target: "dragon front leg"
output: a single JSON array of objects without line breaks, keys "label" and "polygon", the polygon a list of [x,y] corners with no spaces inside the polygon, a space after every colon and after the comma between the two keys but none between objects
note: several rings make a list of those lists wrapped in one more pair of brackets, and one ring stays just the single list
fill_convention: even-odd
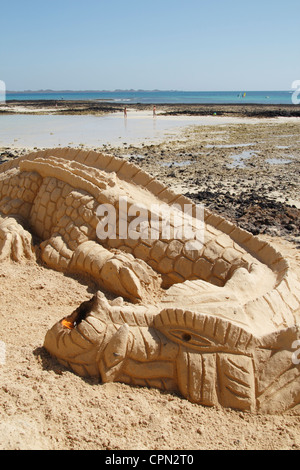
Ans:
[{"label": "dragon front leg", "polygon": [[149,266],[141,260],[136,260],[131,254],[115,250],[110,251],[93,241],[87,241],[78,246],[74,253],[71,264],[71,270],[84,272],[91,275],[98,283],[102,287],[118,295],[135,302],[142,300],[144,301],[159,297],[162,292],[160,288],[161,282],[160,276]]},{"label": "dragon front leg", "polygon": [[17,218],[11,216],[9,217],[0,217],[0,261],[11,259],[19,262],[25,259],[35,259],[35,253],[33,247],[31,234],[25,230]]},{"label": "dragon front leg", "polygon": [[158,297],[161,292],[160,288],[161,280],[160,276],[149,266],[141,260],[136,260],[131,254],[115,250],[108,250],[94,241],[87,240],[70,248],[70,244],[66,242],[65,237],[59,233],[54,233],[51,238],[41,243],[41,255],[44,262],[49,266],[57,270],[67,272],[81,272],[89,275],[94,278],[99,286],[119,296],[121,296],[135,302],[142,300],[149,300]]}]

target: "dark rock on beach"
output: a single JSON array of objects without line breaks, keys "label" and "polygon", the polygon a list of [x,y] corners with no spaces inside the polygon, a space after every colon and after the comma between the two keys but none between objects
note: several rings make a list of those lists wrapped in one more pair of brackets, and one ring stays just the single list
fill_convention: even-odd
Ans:
[{"label": "dark rock on beach", "polygon": [[264,195],[257,194],[255,190],[248,192],[242,192],[237,196],[222,192],[216,191],[200,191],[197,193],[186,193],[185,195],[198,203],[204,204],[208,209],[219,214],[235,223],[239,226],[255,235],[262,234],[281,236],[291,240],[300,234],[300,210],[283,203],[271,199]]},{"label": "dark rock on beach", "polygon": [[[156,105],[156,112],[163,115],[176,116],[217,116],[240,117],[261,117],[261,118],[282,116],[287,117],[300,117],[300,105],[282,105],[252,104],[248,103],[242,104],[173,104],[162,103]],[[84,101],[66,100],[7,100],[5,108],[0,109],[0,114],[9,114],[15,112],[14,108],[19,107],[23,108],[17,112],[35,113],[40,108],[39,114],[45,114],[47,113],[68,115],[73,114],[90,114],[101,115],[125,110],[124,109],[124,104],[108,100],[88,100]],[[126,106],[128,110],[148,111],[152,112],[153,104],[129,103]]]}]

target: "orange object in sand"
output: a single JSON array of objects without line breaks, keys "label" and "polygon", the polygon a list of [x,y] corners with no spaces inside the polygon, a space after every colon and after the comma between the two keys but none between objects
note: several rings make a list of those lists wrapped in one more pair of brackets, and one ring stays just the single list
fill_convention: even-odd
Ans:
[{"label": "orange object in sand", "polygon": [[73,329],[74,328],[74,324],[73,323],[68,321],[65,319],[64,318],[61,322],[62,326],[63,326],[69,329]]}]

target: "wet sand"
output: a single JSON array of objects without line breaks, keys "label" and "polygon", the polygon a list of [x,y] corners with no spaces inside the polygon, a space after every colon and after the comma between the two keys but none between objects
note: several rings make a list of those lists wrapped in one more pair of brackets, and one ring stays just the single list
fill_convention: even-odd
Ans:
[{"label": "wet sand", "polygon": [[139,165],[165,184],[205,205],[213,211],[219,213],[254,234],[265,234],[283,237],[295,243],[300,249],[300,123],[279,118],[271,123],[264,120],[257,124],[250,123],[229,124],[191,128],[185,132],[185,138],[177,141],[167,142],[157,145],[144,146],[143,149],[132,147],[114,150],[116,155],[124,156]]},{"label": "wet sand", "polygon": [[[234,117],[210,116],[172,116],[160,114],[153,117],[152,111],[131,110],[125,119],[123,112],[108,113],[102,116],[94,115],[67,115],[45,114],[41,115],[33,114],[18,114],[0,115],[0,147],[4,145],[15,148],[53,147],[66,146],[78,147],[79,146],[96,147],[105,145],[113,147],[126,144],[144,145],[148,143],[157,144],[166,140],[178,139],[182,131],[193,125],[199,126],[241,122],[242,118]],[[246,118],[252,122],[258,122],[257,118]],[[289,118],[294,120],[299,118]]]}]

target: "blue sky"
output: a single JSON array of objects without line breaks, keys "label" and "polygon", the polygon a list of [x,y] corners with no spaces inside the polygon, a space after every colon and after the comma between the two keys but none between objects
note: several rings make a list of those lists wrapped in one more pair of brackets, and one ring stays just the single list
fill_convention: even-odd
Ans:
[{"label": "blue sky", "polygon": [[249,1],[237,0],[45,0],[11,0],[1,3],[0,10],[1,21],[0,32],[0,80],[4,80],[8,90],[41,89],[106,90],[129,89],[225,90],[288,90],[294,80],[300,79],[300,29],[299,0],[255,0]]}]

